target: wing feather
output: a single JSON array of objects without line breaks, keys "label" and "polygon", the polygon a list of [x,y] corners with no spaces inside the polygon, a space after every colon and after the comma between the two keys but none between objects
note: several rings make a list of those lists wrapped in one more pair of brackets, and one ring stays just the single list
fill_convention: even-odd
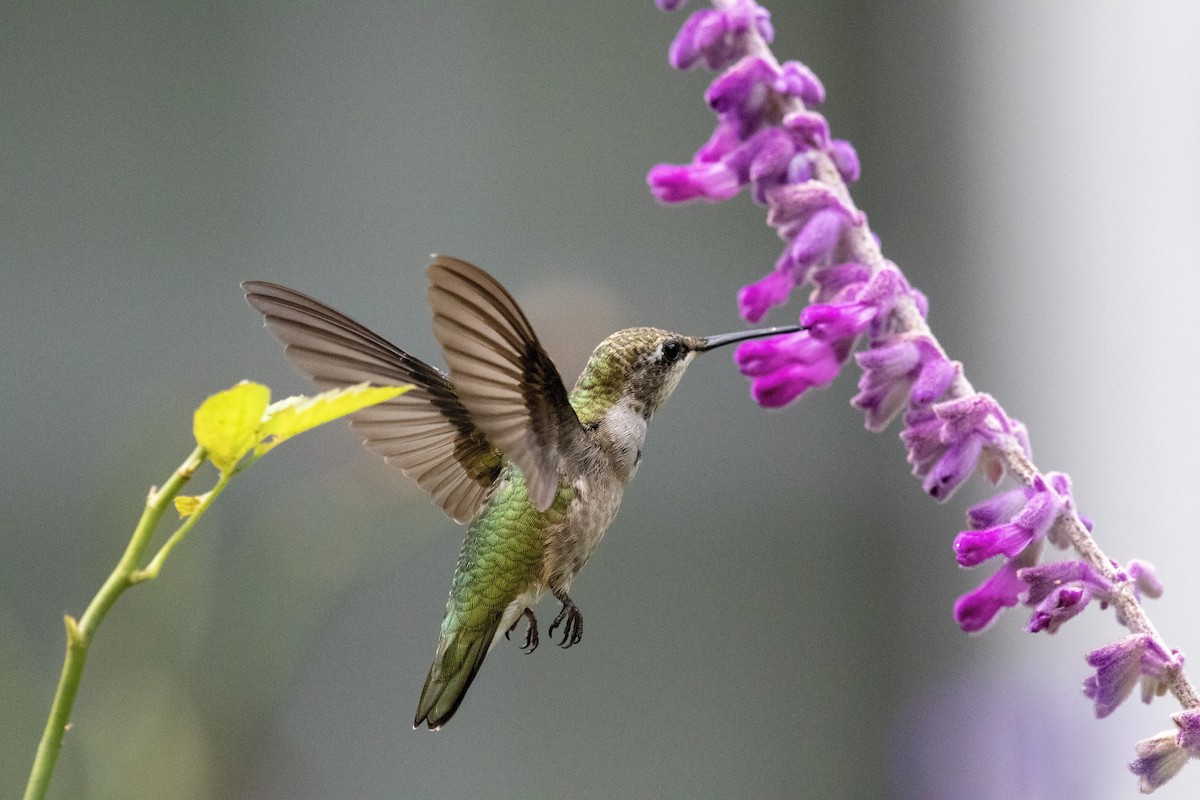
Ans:
[{"label": "wing feather", "polygon": [[540,344],[530,324],[510,294],[488,274],[471,264],[445,256],[436,256],[428,271],[431,283],[427,299],[434,312],[434,334],[443,348],[450,375],[462,404],[483,433],[521,469],[534,504],[542,511],[549,507],[558,491],[561,460],[586,437],[570,402],[560,375]]},{"label": "wing feather", "polygon": [[491,491],[502,465],[502,454],[474,422],[447,378],[440,372],[342,314],[302,293],[272,283],[249,281],[243,284],[249,304],[264,315],[268,329],[283,342],[289,360],[324,389],[368,382],[378,385],[412,384],[414,388],[394,399],[353,414],[351,426],[363,438],[365,446],[411,477],[454,519],[464,523],[475,515]]}]

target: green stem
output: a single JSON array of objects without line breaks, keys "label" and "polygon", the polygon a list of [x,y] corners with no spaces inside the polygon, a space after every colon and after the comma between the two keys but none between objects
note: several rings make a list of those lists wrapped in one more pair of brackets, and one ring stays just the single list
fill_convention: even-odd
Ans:
[{"label": "green stem", "polygon": [[[78,623],[70,614],[65,617],[67,636],[66,654],[55,697],[36,755],[23,800],[40,800],[44,798],[59,755],[92,640],[99,625],[123,591],[136,582],[135,576],[163,513],[206,458],[206,450],[198,446],[161,489],[151,489],[141,518],[119,562],[90,603]],[[171,539],[181,538],[207,504],[206,502]],[[158,574],[156,569],[154,575],[142,575],[141,581]]]},{"label": "green stem", "polygon": [[130,583],[134,584],[157,578],[165,560],[175,546],[179,544],[195,524],[198,519],[226,487],[233,475],[240,471],[236,469],[228,473],[221,473],[220,477],[214,486],[204,497],[200,504],[172,534],[150,561],[145,568],[132,572],[129,576]]}]

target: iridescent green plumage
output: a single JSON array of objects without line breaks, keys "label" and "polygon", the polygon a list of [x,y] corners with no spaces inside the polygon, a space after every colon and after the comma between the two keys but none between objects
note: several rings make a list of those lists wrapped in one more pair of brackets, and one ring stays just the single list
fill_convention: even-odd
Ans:
[{"label": "iridescent green plumage", "polygon": [[470,523],[455,572],[437,649],[421,693],[414,726],[424,723],[435,729],[441,726],[456,710],[488,651],[511,622],[500,628],[507,609],[538,581],[547,531],[562,524],[575,492],[563,486],[549,509],[540,513],[531,503],[521,472],[511,465],[503,472],[495,491],[481,513]]}]

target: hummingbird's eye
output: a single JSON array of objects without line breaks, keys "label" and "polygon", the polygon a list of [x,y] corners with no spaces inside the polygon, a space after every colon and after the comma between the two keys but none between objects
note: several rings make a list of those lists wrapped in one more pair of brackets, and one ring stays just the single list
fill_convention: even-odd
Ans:
[{"label": "hummingbird's eye", "polygon": [[679,359],[682,353],[682,347],[678,341],[670,340],[661,345],[662,361],[665,363],[672,363]]}]

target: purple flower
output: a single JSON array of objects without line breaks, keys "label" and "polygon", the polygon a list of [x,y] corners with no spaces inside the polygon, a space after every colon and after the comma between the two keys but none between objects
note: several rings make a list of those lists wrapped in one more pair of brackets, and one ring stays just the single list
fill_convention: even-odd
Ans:
[{"label": "purple flower", "polygon": [[[1001,451],[1014,442],[1021,446],[1026,444],[1023,427],[1006,416],[998,404],[987,394],[976,394],[927,407],[913,406],[905,417],[905,429],[901,434],[914,474],[924,477],[924,490],[938,500],[946,500],[980,465],[985,446]],[[995,482],[1003,473],[996,459],[988,461],[988,476]]]},{"label": "purple flower", "polygon": [[779,78],[779,74],[769,62],[762,58],[746,57],[712,81],[706,93],[705,99],[709,105],[720,117],[739,131],[739,137],[745,139],[760,129],[773,109],[771,85]]},{"label": "purple flower", "polygon": [[1011,557],[1025,549],[1035,539],[1035,530],[1011,523],[980,531],[964,531],[959,533],[954,542],[954,548],[959,564],[964,567],[972,567],[1001,554]]},{"label": "purple flower", "polygon": [[718,162],[709,164],[701,163],[678,166],[661,163],[650,170],[647,180],[655,197],[663,202],[681,202],[696,199],[715,201],[726,199],[736,194],[740,187],[736,174],[724,163]]},{"label": "purple flower", "polygon": [[[1107,716],[1128,697],[1134,687],[1144,675],[1158,682],[1164,679],[1168,670],[1182,666],[1182,657],[1177,653],[1168,651],[1148,634],[1131,634],[1123,639],[1087,653],[1086,659],[1090,666],[1096,668],[1096,673],[1085,680],[1083,686],[1084,695],[1093,700],[1097,717],[1102,718]],[[1148,702],[1150,698],[1143,693],[1143,699]]]},{"label": "purple flower", "polygon": [[811,335],[815,338],[827,341],[843,340],[856,337],[865,330],[870,322],[875,319],[879,311],[878,307],[869,303],[857,301],[853,302],[830,304],[814,304],[807,307],[801,312],[800,323],[808,328]]},{"label": "purple flower", "polygon": [[1097,596],[1106,597],[1111,594],[1113,587],[1111,583],[1085,562],[1078,560],[1068,560],[1037,565],[1022,570],[1019,577],[1027,584],[1028,589],[1023,600],[1028,605],[1036,605],[1050,597],[1056,589],[1069,585],[1075,585],[1086,587]]},{"label": "purple flower", "polygon": [[1018,578],[1018,570],[1025,565],[1023,553],[1021,557],[1008,559],[1000,569],[974,590],[959,597],[954,606],[954,618],[964,632],[977,633],[986,629],[1004,608],[1015,606],[1024,587],[1024,583]]},{"label": "purple flower", "polygon": [[1091,598],[1091,591],[1084,585],[1070,585],[1057,587],[1038,605],[1026,626],[1025,630],[1034,633],[1044,631],[1054,634],[1062,624],[1082,612]]},{"label": "purple flower", "polygon": [[1143,793],[1150,793],[1170,780],[1186,763],[1189,758],[1200,758],[1200,709],[1189,709],[1171,715],[1177,730],[1163,732],[1153,737],[1139,741],[1134,748],[1138,758],[1129,765],[1130,770],[1140,778],[1140,788]]},{"label": "purple flower", "polygon": [[877,432],[883,430],[908,403],[927,405],[940,398],[960,374],[961,368],[957,363],[948,361],[931,338],[923,335],[913,336],[907,334],[874,341],[870,349],[856,355],[856,360],[864,372],[858,383],[860,391],[851,401],[852,405],[866,411],[866,428]]},{"label": "purple flower", "polygon": [[788,271],[775,270],[756,282],[743,287],[738,296],[739,312],[744,319],[751,322],[757,322],[772,308],[785,304],[789,297],[791,291],[795,286],[795,280]]},{"label": "purple flower", "polygon": [[[752,29],[768,42],[773,39],[773,30],[770,23],[770,14],[751,0],[739,0],[728,10],[702,9],[692,14],[684,24],[670,47],[669,62],[676,69],[687,70],[702,60],[708,68],[715,70],[723,69],[734,62],[744,53],[746,36]],[[683,4],[675,0],[656,0],[661,8],[668,9]]]},{"label": "purple flower", "polygon": [[1134,583],[1135,594],[1139,596],[1143,594],[1151,598],[1159,598],[1163,592],[1163,586],[1157,576],[1153,565],[1138,559],[1131,559],[1125,571]]},{"label": "purple flower", "polygon": [[809,388],[825,386],[832,382],[840,370],[841,360],[829,343],[813,338],[807,330],[792,334],[744,342],[736,349],[735,358],[742,373],[753,378],[752,391],[755,400],[764,407],[774,408],[784,406]]},{"label": "purple flower", "polygon": [[813,302],[821,303],[836,302],[857,297],[858,290],[871,279],[871,269],[859,262],[843,262],[834,265],[817,269],[812,272],[810,279],[816,287],[813,298]]},{"label": "purple flower", "polygon": [[797,61],[788,61],[781,65],[781,70],[773,85],[774,89],[781,94],[795,97],[799,99],[807,106],[814,106],[822,104],[825,98],[825,89],[818,77],[806,66]]},{"label": "purple flower", "polygon": [[830,132],[828,123],[825,117],[818,112],[805,109],[793,112],[783,118],[782,123],[784,128],[795,133],[801,140],[807,143],[812,147],[824,150],[830,146]]},{"label": "purple flower", "polygon": [[695,163],[710,163],[721,160],[738,148],[742,142],[735,127],[723,120],[719,120],[708,141],[697,150],[694,159]]},{"label": "purple flower", "polygon": [[1200,758],[1200,709],[1193,708],[1173,714],[1172,718],[1178,729],[1176,736],[1176,744],[1191,757]]},{"label": "purple flower", "polygon": [[1025,505],[1034,492],[1031,488],[1022,486],[1017,488],[999,493],[970,507],[966,513],[969,526],[973,529],[981,529],[991,527],[1011,520]]},{"label": "purple flower", "polygon": [[1187,762],[1190,755],[1176,744],[1176,732],[1168,731],[1136,743],[1135,748],[1137,759],[1128,765],[1130,770],[1140,778],[1139,787],[1142,793],[1150,793],[1160,787],[1177,774]]},{"label": "purple flower", "polygon": [[857,182],[861,175],[861,166],[856,152],[851,143],[845,140],[836,139],[831,141],[828,150],[843,180],[847,183]]},{"label": "purple flower", "polygon": [[1033,490],[1022,508],[1006,523],[980,530],[963,531],[955,538],[954,547],[959,564],[965,567],[972,567],[997,555],[1015,556],[1033,542],[1042,540],[1065,508],[1066,498],[1051,489],[1039,475],[1035,480]]},{"label": "purple flower", "polygon": [[[809,225],[812,219],[819,214],[830,213],[839,220],[841,225],[857,223],[860,218],[838,198],[834,192],[818,181],[811,180],[804,183],[785,185],[771,192],[768,198],[769,209],[767,220],[770,226],[776,228],[781,238],[791,240],[798,238]],[[831,249],[834,243],[830,242],[825,249]]]}]

